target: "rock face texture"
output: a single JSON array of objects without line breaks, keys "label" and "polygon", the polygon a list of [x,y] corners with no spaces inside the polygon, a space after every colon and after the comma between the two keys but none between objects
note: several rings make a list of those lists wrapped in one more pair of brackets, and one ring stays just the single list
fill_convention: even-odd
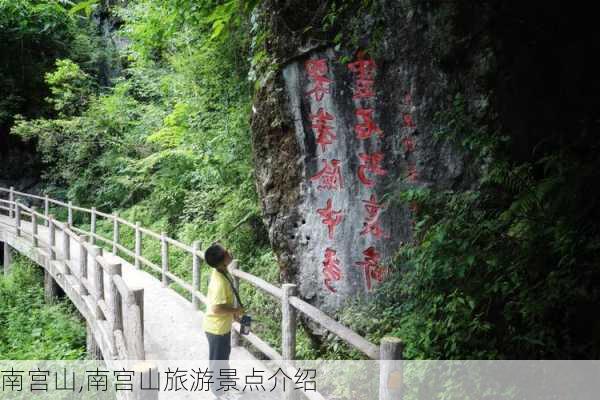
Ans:
[{"label": "rock face texture", "polygon": [[[443,72],[432,62],[427,31],[422,29],[427,17],[419,16],[396,4],[387,8],[383,30],[373,51],[371,32],[378,28],[368,16],[353,19],[362,38],[355,46],[337,46],[324,41],[291,35],[289,30],[279,33],[289,39],[270,43],[271,54],[280,62],[276,73],[259,92],[255,102],[253,129],[257,185],[272,243],[278,254],[285,279],[297,283],[302,297],[331,312],[341,307],[347,299],[372,293],[386,278],[396,252],[401,244],[412,239],[414,215],[419,209],[397,200],[400,193],[419,187],[453,188],[465,184],[465,161],[444,138],[437,138],[436,114],[449,102],[452,79],[471,79],[467,76],[455,78]],[[285,23],[285,13],[294,7],[288,3],[286,9],[271,3],[267,8],[267,17],[274,33]],[[303,16],[295,14],[286,18],[298,22]]]},{"label": "rock face texture", "polygon": [[22,143],[16,138],[7,136],[3,137],[0,133],[0,187],[7,187],[14,186],[16,190],[26,190],[36,193],[39,191],[39,178],[37,168],[40,162],[32,146]]}]

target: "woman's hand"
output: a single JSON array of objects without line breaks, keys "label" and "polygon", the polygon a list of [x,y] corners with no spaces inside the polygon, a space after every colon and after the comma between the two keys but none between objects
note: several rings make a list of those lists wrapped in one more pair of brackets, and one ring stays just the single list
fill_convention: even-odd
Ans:
[{"label": "woman's hand", "polygon": [[238,321],[240,320],[241,316],[243,316],[245,312],[244,308],[240,307],[238,307],[234,309],[233,315],[235,320]]}]

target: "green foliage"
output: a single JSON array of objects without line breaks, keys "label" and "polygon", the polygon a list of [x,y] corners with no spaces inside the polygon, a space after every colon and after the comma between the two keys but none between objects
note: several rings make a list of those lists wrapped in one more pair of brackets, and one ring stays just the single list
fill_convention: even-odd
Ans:
[{"label": "green foliage", "polygon": [[[367,0],[345,0],[343,1],[332,1],[328,3],[327,13],[322,17],[322,28],[328,35],[336,51],[343,52],[339,59],[340,63],[347,63],[351,61],[353,52],[361,48],[375,58],[381,58],[385,56],[383,47],[384,39],[383,34],[389,23],[387,19],[386,2]],[[366,19],[369,23],[365,24]]]},{"label": "green foliage", "polygon": [[6,277],[0,276],[0,359],[16,360],[53,359],[70,360],[83,359],[85,355],[85,325],[76,317],[77,312],[68,300],[51,305],[45,305],[42,285],[43,277],[39,268],[22,258],[16,258],[10,275]]},{"label": "green foliage", "polygon": [[62,116],[74,115],[84,110],[93,93],[93,83],[92,78],[79,67],[79,65],[68,59],[60,59],[56,61],[56,71],[47,73],[45,79],[50,89],[52,96],[47,99],[49,103],[53,105],[54,109]]},{"label": "green foliage", "polygon": [[3,61],[0,65],[0,92],[4,94],[0,100],[0,128],[3,129],[11,123],[13,115],[18,112],[39,115],[37,107],[41,105],[40,99],[44,97],[43,73],[51,67],[54,58],[66,54],[68,50],[68,45],[74,38],[74,23],[64,8],[54,1],[2,0],[0,4],[0,51],[3,55]]},{"label": "green foliage", "polygon": [[181,144],[184,134],[189,127],[187,117],[189,110],[188,105],[181,103],[177,103],[174,108],[172,113],[165,117],[164,122],[164,126],[156,132],[147,137],[147,141],[160,147],[165,149],[174,148]]},{"label": "green foliage", "polygon": [[240,2],[236,0],[231,0],[216,6],[212,12],[205,18],[206,22],[211,23],[212,32],[209,38],[212,40],[221,38],[225,36],[223,33],[227,31],[225,28],[230,25],[236,14],[239,7]]},{"label": "green foliage", "polygon": [[0,92],[4,94],[0,100],[0,130],[8,130],[16,113],[28,116],[39,116],[52,113],[51,104],[43,102],[48,93],[44,78],[46,73],[55,66],[55,60],[69,57],[84,67],[84,71],[96,73],[103,51],[99,46],[97,37],[93,33],[92,24],[87,20],[77,20],[72,16],[61,2],[51,1],[11,0],[0,0],[0,52],[5,55],[0,66]]},{"label": "green foliage", "polygon": [[69,12],[70,14],[74,14],[82,12],[89,18],[92,13],[97,5],[98,1],[99,0],[85,0],[73,5],[70,9]]},{"label": "green foliage", "polygon": [[[128,44],[120,56],[127,61],[123,73],[112,86],[99,89],[87,76],[82,65],[70,60],[61,60],[46,79],[52,91],[47,101],[60,112],[58,118],[34,119],[19,118],[12,132],[25,139],[35,141],[45,163],[44,177],[52,194],[85,206],[107,211],[119,211],[122,217],[189,243],[198,239],[204,247],[217,240],[223,242],[240,261],[243,268],[273,282],[278,280],[279,270],[267,240],[254,184],[250,140],[251,84],[247,78],[251,63],[245,56],[252,45],[250,15],[255,3],[243,1],[214,2],[141,0],[113,10],[123,20],[119,33]],[[273,344],[278,343],[279,328],[271,299],[243,286],[243,295],[247,298],[257,322],[256,327]],[[191,281],[191,259],[173,248],[170,255],[170,267],[176,275]],[[160,264],[160,243],[144,238],[143,255],[151,261]],[[121,234],[122,244],[133,250],[133,231],[123,228]],[[112,227],[106,221],[98,220],[98,233],[110,238]]]}]

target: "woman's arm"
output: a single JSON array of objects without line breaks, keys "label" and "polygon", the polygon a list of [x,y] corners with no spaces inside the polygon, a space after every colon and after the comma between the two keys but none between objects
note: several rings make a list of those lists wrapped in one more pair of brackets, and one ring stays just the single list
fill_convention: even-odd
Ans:
[{"label": "woman's arm", "polygon": [[214,314],[219,315],[230,315],[230,314],[236,317],[243,314],[244,312],[243,308],[239,307],[235,307],[225,304],[218,304],[212,306],[212,310]]}]

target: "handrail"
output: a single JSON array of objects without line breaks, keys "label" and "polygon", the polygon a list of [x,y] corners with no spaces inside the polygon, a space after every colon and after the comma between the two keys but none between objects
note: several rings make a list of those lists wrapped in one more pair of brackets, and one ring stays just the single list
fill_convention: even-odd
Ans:
[{"label": "handrail", "polygon": [[[193,246],[142,227],[137,223],[132,223],[116,215],[76,206],[44,196],[38,196],[0,187],[0,192],[8,193],[9,200],[0,200],[4,204],[8,204],[9,215],[14,217],[15,210],[25,210],[47,221],[49,220],[49,203],[68,208],[68,222],[59,222],[50,218],[51,222],[62,229],[69,227],[67,230],[90,236],[92,244],[96,240],[100,240],[112,246],[113,254],[118,255],[119,251],[133,258],[136,267],[146,266],[160,273],[165,287],[174,282],[189,294],[196,308],[200,308],[200,303],[206,304],[206,300],[201,291],[200,267],[204,259],[204,252]],[[296,310],[320,326],[331,332],[371,359],[380,359],[380,347],[372,343],[312,305],[295,295],[295,285],[286,284],[290,291],[288,292],[256,276],[238,269],[237,262],[230,269],[237,286],[240,279],[269,294],[281,303],[282,313],[287,320],[282,322],[282,341],[287,341],[282,346],[283,357],[290,360],[295,358],[295,346]],[[192,259],[192,272],[195,281],[190,283],[175,275],[169,268],[169,246],[174,246],[190,255]],[[141,242],[143,235],[159,241],[161,246],[161,265],[155,264],[142,256]],[[119,224],[125,225],[135,230],[135,249],[128,249],[119,242]],[[113,222],[113,239],[108,239],[96,234],[96,219],[99,216]],[[270,358],[281,357],[278,352],[255,335],[250,335],[245,338]],[[73,211],[83,212],[91,215],[90,232],[73,227]],[[38,213],[23,205],[17,205],[17,196],[44,201],[44,214]],[[239,336],[234,335],[234,343],[239,341]],[[239,332],[239,325],[235,324],[233,329]],[[286,328],[293,332],[285,332]]]},{"label": "handrail", "polygon": [[[95,340],[101,341],[105,359],[124,359],[145,360],[143,341],[143,289],[129,287],[121,278],[122,271],[121,264],[104,256],[102,249],[86,242],[85,236],[78,235],[69,223],[56,220],[52,215],[40,213],[34,208],[22,204],[13,196],[23,196],[18,192],[11,192],[12,201],[0,199],[0,203],[9,204],[8,214],[15,219],[15,236],[30,242],[35,253],[42,254],[46,257],[45,267],[52,276],[52,282],[60,284],[82,313],[94,331]],[[40,222],[47,222],[48,229],[43,236],[39,230]],[[71,254],[72,244],[79,247],[79,255],[77,259]],[[23,216],[29,216],[28,226],[23,223]],[[57,235],[61,235],[62,246],[58,245]],[[104,285],[104,274],[108,277],[108,284]],[[92,255],[90,264],[88,254]]]}]

